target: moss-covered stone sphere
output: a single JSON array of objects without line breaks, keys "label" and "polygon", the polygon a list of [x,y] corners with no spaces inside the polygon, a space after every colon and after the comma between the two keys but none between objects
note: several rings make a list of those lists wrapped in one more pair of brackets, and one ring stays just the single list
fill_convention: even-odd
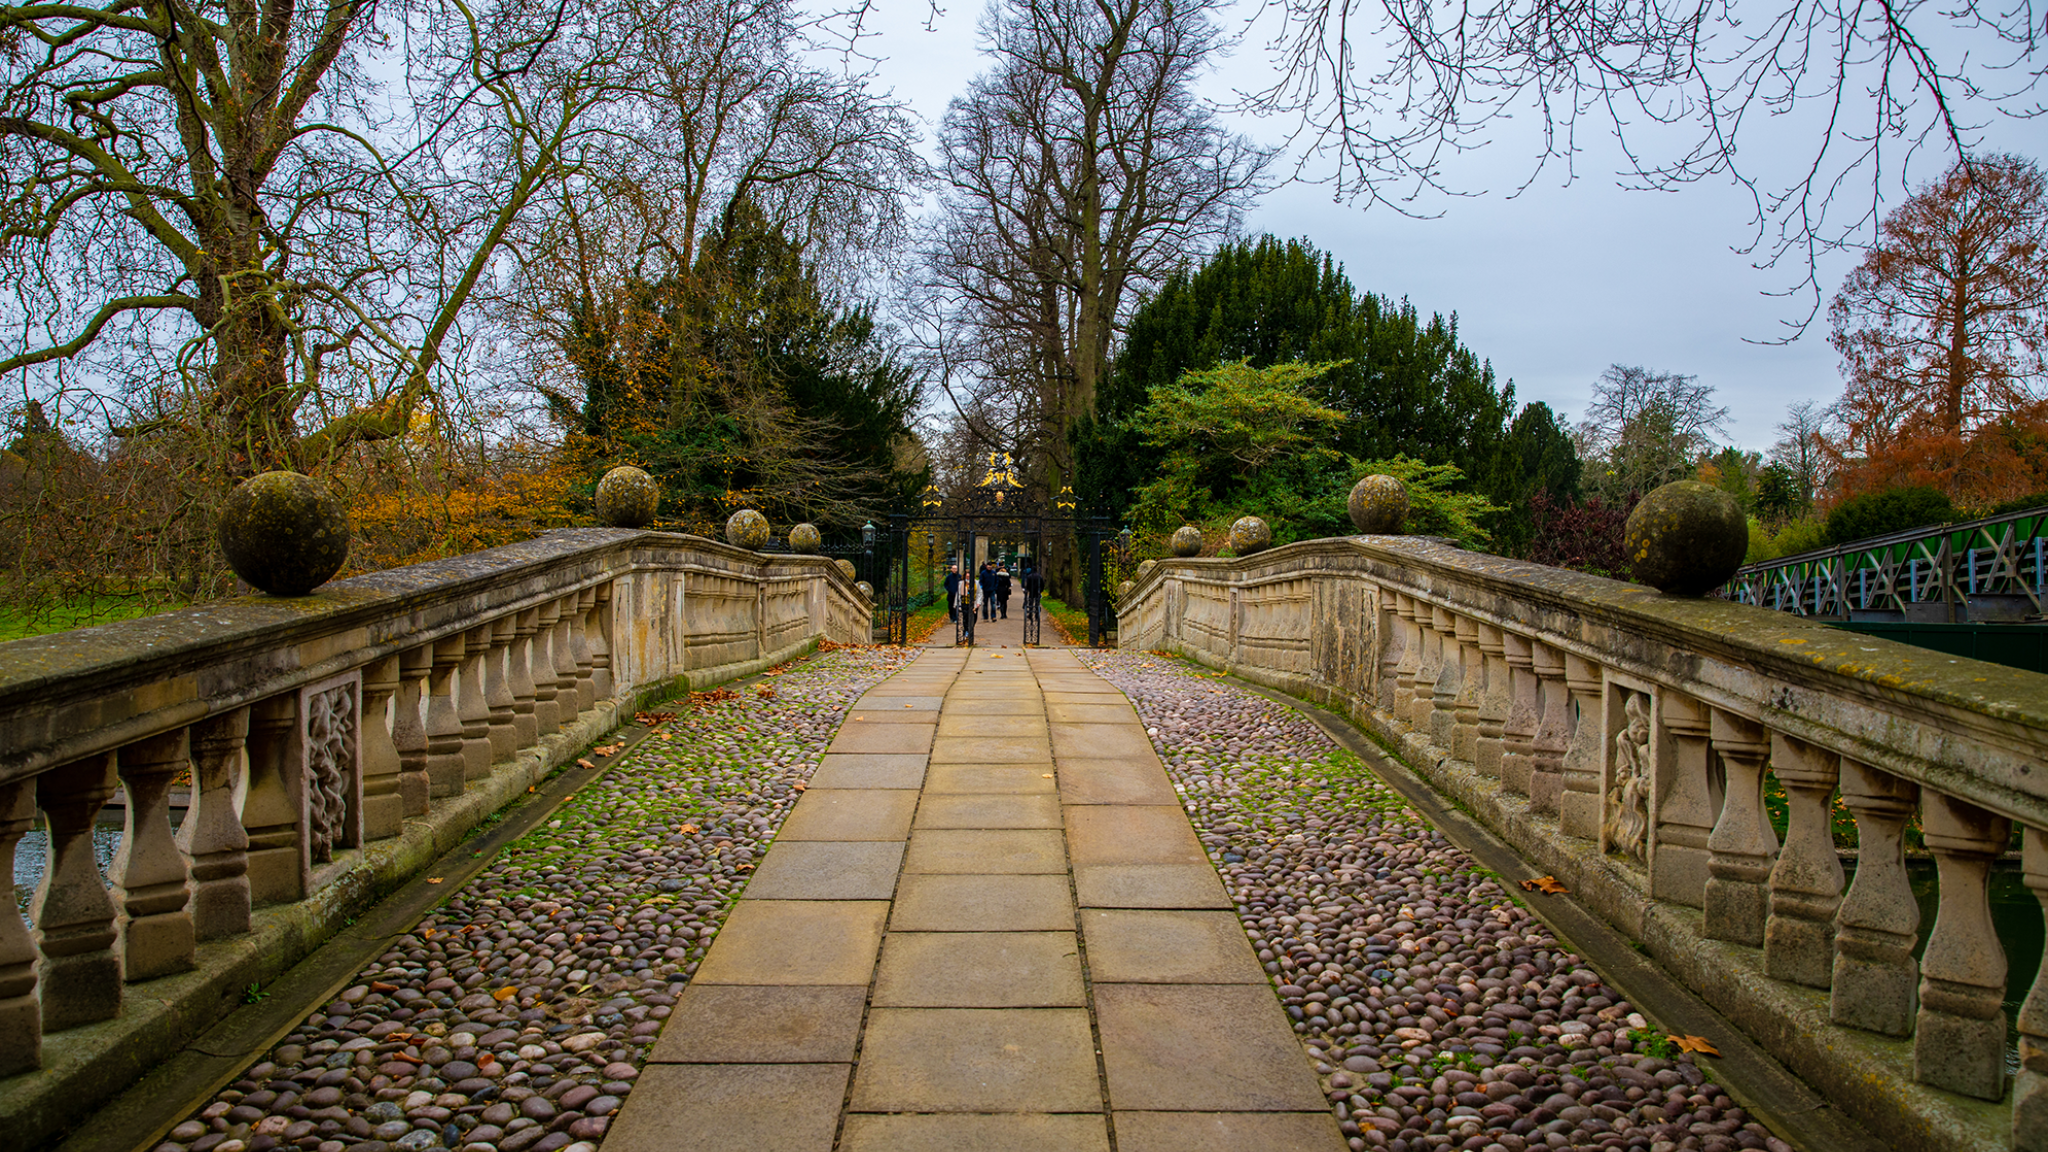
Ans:
[{"label": "moss-covered stone sphere", "polygon": [[331,578],[346,563],[352,527],[346,509],[324,483],[296,472],[276,471],[254,476],[236,487],[223,503],[218,523],[218,542],[231,568],[244,582],[277,596],[303,596]]},{"label": "moss-covered stone sphere", "polygon": [[866,581],[857,581],[855,587],[862,595],[870,601],[873,601],[875,594],[872,585]]},{"label": "moss-covered stone sphere", "polygon": [[1272,545],[1271,529],[1263,519],[1255,516],[1246,516],[1234,521],[1229,533],[1230,545],[1239,556],[1247,556],[1263,550]]},{"label": "moss-covered stone sphere", "polygon": [[1204,538],[1200,529],[1192,525],[1184,525],[1173,533],[1170,540],[1170,546],[1174,555],[1180,557],[1193,557],[1199,555],[1204,545]]},{"label": "moss-covered stone sphere", "polygon": [[1349,516],[1359,532],[1366,534],[1399,534],[1403,529],[1410,504],[1406,485],[1396,477],[1377,473],[1363,478],[1353,487],[1348,500]]},{"label": "moss-covered stone sphere", "polygon": [[855,567],[850,561],[841,558],[833,560],[834,564],[847,580],[854,580],[857,574]]},{"label": "moss-covered stone sphere", "polygon": [[1149,572],[1158,566],[1158,561],[1149,559],[1140,563],[1136,570],[1135,579],[1144,579]]},{"label": "moss-covered stone sphere", "polygon": [[1119,583],[1116,590],[1118,599],[1121,600],[1128,597],[1135,587],[1135,583],[1130,580],[1126,580]]},{"label": "moss-covered stone sphere", "polygon": [[606,525],[622,528],[642,528],[653,521],[660,497],[659,485],[647,472],[637,467],[626,465],[612,468],[601,479],[596,489],[595,502],[598,519]]},{"label": "moss-covered stone sphere", "polygon": [[1748,547],[1747,521],[1733,497],[1722,489],[1697,481],[1683,480],[1664,485],[1645,496],[1627,518],[1624,540],[1625,553],[1636,580],[1674,595],[1699,596],[1720,586],[1741,566]]},{"label": "moss-covered stone sphere", "polygon": [[816,554],[821,546],[821,534],[813,524],[801,523],[792,528],[788,536],[788,542],[791,552],[799,554]]},{"label": "moss-covered stone sphere", "polygon": [[725,527],[725,535],[728,542],[734,546],[750,550],[759,550],[767,544],[770,538],[770,525],[764,514],[752,509],[741,509],[730,516]]}]

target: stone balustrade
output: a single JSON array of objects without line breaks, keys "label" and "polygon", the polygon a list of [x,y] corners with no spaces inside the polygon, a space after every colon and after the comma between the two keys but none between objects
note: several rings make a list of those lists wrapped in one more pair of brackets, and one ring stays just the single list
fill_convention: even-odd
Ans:
[{"label": "stone balustrade", "polygon": [[[826,558],[764,555],[689,536],[578,528],[458,558],[342,580],[301,599],[256,597],[0,645],[0,1116],[28,1147],[187,1041],[230,1009],[249,983],[270,979],[407,875],[653,696],[754,671],[800,654],[821,639],[866,643],[869,604]],[[39,822],[49,836],[45,868],[23,924],[13,886],[16,846]],[[93,826],[118,795],[123,828],[105,879],[94,858]]]},{"label": "stone balustrade", "polygon": [[[2007,1073],[2006,958],[1989,913],[1988,874],[2022,827],[2025,883],[2048,904],[2048,678],[1893,643],[1742,604],[1665,596],[1648,588],[1396,536],[1306,541],[1235,560],[1166,560],[1141,576],[1119,605],[1122,647],[1175,652],[1345,712],[1398,749],[1405,761],[1625,933],[1829,1099],[1900,1149],[2048,1148],[2048,983],[2037,981],[2018,1014],[2019,1073]],[[1915,818],[1939,878],[1939,911],[1919,960],[1920,914],[1906,869],[1906,829]],[[1830,829],[1836,793],[1855,821],[1859,845],[1850,881]],[[1766,770],[1783,785],[1789,816],[1782,845],[1765,810]]]}]

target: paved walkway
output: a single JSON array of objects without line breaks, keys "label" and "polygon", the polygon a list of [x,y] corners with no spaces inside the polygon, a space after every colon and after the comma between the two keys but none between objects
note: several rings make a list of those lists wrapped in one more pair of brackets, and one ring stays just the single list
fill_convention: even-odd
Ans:
[{"label": "paved walkway", "polygon": [[672,1015],[631,1097],[607,1136],[603,1152],[937,1152],[1165,1152],[1333,1150],[1345,1147],[1310,1066],[1134,712],[1123,696],[1064,650],[933,648],[859,701]]}]

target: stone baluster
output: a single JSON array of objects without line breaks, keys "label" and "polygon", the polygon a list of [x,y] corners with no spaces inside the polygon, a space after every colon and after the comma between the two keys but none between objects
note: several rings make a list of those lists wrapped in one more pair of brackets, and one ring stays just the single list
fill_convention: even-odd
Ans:
[{"label": "stone baluster", "polygon": [[489,727],[490,714],[486,682],[487,659],[492,651],[492,629],[487,623],[462,633],[464,644],[463,659],[458,672],[456,703],[461,732],[465,780],[479,780],[489,776],[493,759]]},{"label": "stone baluster", "polygon": [[1398,594],[1382,587],[1379,602],[1379,643],[1378,680],[1376,684],[1376,700],[1380,709],[1392,711],[1398,698],[1401,661],[1408,651],[1405,622],[1398,608]]},{"label": "stone baluster", "polygon": [[[2042,966],[2017,1016],[2019,1070],[2014,1087],[2012,1115],[2012,1148],[2018,1152],[2043,1152],[2048,1149],[2048,965]],[[2026,828],[2022,851],[2025,882],[2048,915],[2048,839],[2039,828]]]},{"label": "stone baluster", "polygon": [[[576,659],[572,648],[572,634],[577,621],[576,598],[572,596],[557,601],[555,605],[557,615],[551,644],[557,694],[556,699],[559,724],[566,729],[580,716],[581,704],[578,688]],[[759,611],[757,598],[756,621],[758,625]]]},{"label": "stone baluster", "polygon": [[96,862],[92,838],[95,817],[116,789],[116,755],[106,752],[36,777],[36,804],[44,813],[50,842],[45,870],[30,908],[41,961],[39,972],[42,1024],[46,1034],[113,1017],[119,1013],[123,994],[122,958],[118,947],[117,910]]},{"label": "stone baluster", "polygon": [[191,919],[196,940],[215,940],[246,933],[250,929],[251,888],[247,870],[249,840],[234,802],[235,786],[249,729],[249,708],[243,706],[191,726],[193,776],[192,801],[175,841],[189,860],[192,884]]},{"label": "stone baluster", "polygon": [[516,633],[516,620],[514,616],[505,616],[490,624],[492,649],[487,659],[489,670],[486,698],[489,710],[488,727],[491,755],[494,763],[508,759],[514,755],[520,747],[515,719],[516,703],[512,687],[511,660],[517,653],[514,644]]},{"label": "stone baluster", "polygon": [[567,623],[572,661],[574,665],[579,714],[592,710],[597,699],[593,678],[594,674],[593,660],[589,640],[589,621],[595,601],[595,589],[586,588],[576,595],[573,614]]},{"label": "stone baluster", "polygon": [[1532,666],[1540,685],[1540,720],[1531,746],[1529,788],[1530,804],[1532,812],[1556,814],[1561,804],[1563,760],[1571,742],[1571,723],[1563,653],[1547,645],[1532,644]]},{"label": "stone baluster", "polygon": [[1914,1079],[1931,1086],[1986,1100],[2002,1100],[2006,1086],[2005,1041],[2008,1022],[2002,1006],[2008,965],[1991,917],[1988,888],[1990,866],[2008,842],[2009,820],[1943,794],[1922,790],[1921,821],[1926,844],[1936,858],[1940,898],[1935,923],[1923,954],[1914,1044]]},{"label": "stone baluster", "polygon": [[1910,1036],[1918,1009],[1919,968],[1915,954],[1921,916],[1904,860],[1904,829],[1914,812],[1918,786],[1855,760],[1841,759],[1841,795],[1856,819],[1859,863],[1837,913],[1831,988],[1831,1017],[1834,1023],[1897,1037]]},{"label": "stone baluster", "polygon": [[124,746],[118,756],[119,771],[126,795],[126,819],[122,841],[108,872],[121,913],[117,920],[125,977],[130,983],[191,969],[196,963],[196,942],[190,905],[191,889],[186,860],[176,845],[169,820],[168,795],[174,777],[190,766],[188,730],[180,728]]},{"label": "stone baluster", "polygon": [[1564,834],[1598,841],[1606,807],[1603,766],[1608,748],[1604,672],[1598,664],[1568,652],[1564,656],[1564,679],[1571,701],[1571,739],[1562,761],[1562,790],[1559,807],[1560,829]]},{"label": "stone baluster", "polygon": [[428,763],[428,739],[422,716],[422,683],[431,675],[434,648],[430,644],[404,651],[399,655],[400,679],[393,710],[392,741],[400,756],[398,787],[403,814],[409,818],[428,814],[432,794]]},{"label": "stone baluster", "polygon": [[393,655],[367,665],[363,674],[361,767],[363,800],[363,833],[365,841],[395,836],[401,833],[404,809],[400,788],[402,760],[387,722],[393,696],[397,695],[401,673],[401,657]]},{"label": "stone baluster", "polygon": [[521,749],[537,744],[539,733],[536,709],[537,693],[532,674],[535,637],[538,631],[538,612],[530,609],[513,616],[513,641],[508,660],[508,685],[513,697],[513,719],[516,743]]},{"label": "stone baluster", "polygon": [[535,609],[535,632],[530,642],[530,668],[534,694],[534,714],[538,737],[546,737],[558,731],[563,724],[558,701],[558,688],[552,649],[559,613],[558,602],[549,602]]},{"label": "stone baluster", "polygon": [[1710,856],[1709,841],[1720,807],[1712,764],[1708,710],[1700,703],[1673,690],[1660,692],[1659,718],[1664,737],[1655,744],[1652,763],[1655,823],[1649,863],[1652,897],[1697,908],[1704,906]]},{"label": "stone baluster", "polygon": [[460,795],[464,789],[466,774],[465,740],[458,699],[459,671],[466,657],[467,644],[461,633],[440,640],[433,645],[429,696],[425,728],[427,741],[426,768],[431,796],[437,798]]},{"label": "stone baluster", "polygon": [[1437,636],[1441,654],[1434,689],[1427,701],[1427,722],[1419,728],[1439,747],[1448,751],[1454,748],[1456,720],[1455,704],[1463,681],[1464,672],[1461,649],[1456,637],[1456,616],[1440,606],[1432,608],[1432,627]]},{"label": "stone baluster", "polygon": [[1534,742],[1541,718],[1538,697],[1538,682],[1534,669],[1533,642],[1523,636],[1503,631],[1504,658],[1509,668],[1510,684],[1509,712],[1503,728],[1503,748],[1501,760],[1501,776],[1503,787],[1507,792],[1525,796],[1529,794]]},{"label": "stone baluster", "polygon": [[1476,724],[1477,728],[1474,761],[1477,770],[1483,775],[1496,778],[1500,776],[1504,742],[1504,731],[1511,704],[1510,679],[1502,631],[1493,625],[1481,624],[1478,630],[1478,646],[1484,666],[1485,686],[1480,698]]},{"label": "stone baluster", "polygon": [[1430,733],[1435,703],[1434,699],[1435,687],[1442,674],[1445,654],[1441,635],[1435,628],[1435,607],[1418,599],[1415,603],[1415,619],[1420,639],[1419,663],[1413,696],[1406,719],[1416,732],[1425,736]]},{"label": "stone baluster", "polygon": [[306,855],[303,845],[304,772],[300,758],[295,694],[282,694],[251,706],[246,749],[249,776],[242,817],[247,839],[246,865],[252,903],[258,905],[295,902],[305,896]]},{"label": "stone baluster", "polygon": [[612,589],[609,583],[592,588],[593,600],[588,638],[591,662],[593,692],[597,700],[608,700],[613,698],[616,688],[612,670],[612,649],[609,641],[612,625],[611,603]]},{"label": "stone baluster", "polygon": [[1708,839],[1710,855],[1704,905],[1704,930],[1707,937],[1755,947],[1762,946],[1769,905],[1768,883],[1778,845],[1763,805],[1763,775],[1770,748],[1765,730],[1756,722],[1715,707],[1710,720],[1711,744],[1726,769],[1726,790],[1721,812]]},{"label": "stone baluster", "polygon": [[1780,980],[1820,988],[1830,987],[1833,971],[1835,924],[1845,878],[1832,836],[1831,803],[1839,772],[1839,755],[1793,737],[1771,733],[1771,768],[1787,792],[1788,817],[1786,841],[1769,876],[1770,908],[1764,939],[1765,974]]},{"label": "stone baluster", "polygon": [[1478,623],[1468,616],[1458,615],[1454,626],[1461,668],[1461,678],[1458,692],[1453,702],[1452,751],[1454,758],[1470,763],[1476,762],[1480,702],[1485,690],[1485,668],[1478,644]]},{"label": "stone baluster", "polygon": [[0,785],[0,1078],[40,1068],[43,1013],[37,996],[36,951],[33,936],[17,912],[14,879],[16,844],[33,828],[35,812],[35,785],[31,779]]},{"label": "stone baluster", "polygon": [[1392,624],[1400,639],[1398,661],[1395,667],[1395,691],[1387,709],[1395,716],[1404,719],[1412,713],[1415,696],[1415,684],[1420,672],[1422,647],[1422,630],[1417,623],[1415,599],[1395,592],[1390,609]]}]

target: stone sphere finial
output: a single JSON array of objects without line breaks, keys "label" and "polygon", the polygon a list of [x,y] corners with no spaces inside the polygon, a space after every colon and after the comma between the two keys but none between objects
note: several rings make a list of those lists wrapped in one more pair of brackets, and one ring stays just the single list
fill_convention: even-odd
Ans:
[{"label": "stone sphere finial", "polygon": [[1183,525],[1172,534],[1170,542],[1171,549],[1176,557],[1193,557],[1199,555],[1204,544],[1203,534],[1200,529],[1192,525]]},{"label": "stone sphere finial", "polygon": [[754,509],[741,509],[730,516],[724,528],[727,542],[737,547],[757,551],[766,545],[770,537],[770,524],[763,514]]},{"label": "stone sphere finial", "polygon": [[1686,596],[1700,596],[1723,584],[1741,565],[1748,547],[1748,523],[1734,497],[1718,488],[1692,479],[1662,485],[1643,498],[1626,520],[1624,548],[1635,579],[1667,593]]},{"label": "stone sphere finial", "polygon": [[833,560],[834,564],[847,580],[855,580],[857,573],[855,567],[851,562],[842,558]]},{"label": "stone sphere finial", "polygon": [[1263,519],[1255,516],[1244,516],[1233,523],[1229,532],[1229,544],[1239,556],[1247,556],[1263,550],[1270,546],[1272,541],[1271,529]]},{"label": "stone sphere finial", "polygon": [[1365,476],[1352,489],[1348,502],[1349,516],[1360,533],[1377,535],[1398,534],[1402,532],[1410,506],[1406,485],[1396,477],[1383,474]]},{"label": "stone sphere finial", "polygon": [[595,500],[597,516],[602,523],[619,528],[642,528],[653,521],[661,493],[658,484],[645,470],[629,465],[621,465],[608,470],[597,485]]},{"label": "stone sphere finial", "polygon": [[855,587],[865,598],[872,602],[875,596],[875,592],[873,587],[868,581],[856,581]]},{"label": "stone sphere finial", "polygon": [[246,583],[274,596],[305,595],[332,577],[345,563],[350,546],[351,521],[345,508],[324,483],[296,472],[274,471],[254,476],[234,488],[221,507],[217,530],[218,542],[231,569]]},{"label": "stone sphere finial", "polygon": [[793,527],[788,536],[788,543],[792,553],[803,554],[816,554],[821,546],[821,535],[816,526],[809,523],[800,523]]},{"label": "stone sphere finial", "polygon": [[1117,597],[1120,601],[1127,598],[1133,590],[1135,586],[1134,581],[1128,580],[1124,580],[1119,583],[1116,590]]}]

